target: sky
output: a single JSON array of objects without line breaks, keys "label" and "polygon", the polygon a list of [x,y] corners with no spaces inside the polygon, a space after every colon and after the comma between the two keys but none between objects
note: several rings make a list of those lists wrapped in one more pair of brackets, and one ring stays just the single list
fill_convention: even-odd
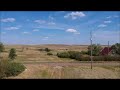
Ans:
[{"label": "sky", "polygon": [[5,44],[25,44],[29,45],[48,44],[66,44],[70,45],[74,44],[81,45],[89,45],[90,43],[90,32],[92,32],[92,40],[94,44],[108,45],[107,44],[109,40],[109,42],[111,45],[119,42],[120,21],[120,11],[0,11],[0,41],[4,43]]}]

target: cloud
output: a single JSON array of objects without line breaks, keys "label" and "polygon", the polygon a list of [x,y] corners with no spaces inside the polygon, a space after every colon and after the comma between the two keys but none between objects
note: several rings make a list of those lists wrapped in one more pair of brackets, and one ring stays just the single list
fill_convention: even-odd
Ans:
[{"label": "cloud", "polygon": [[55,19],[51,16],[49,16],[50,21],[51,20],[53,20]]},{"label": "cloud", "polygon": [[49,25],[44,25],[35,27],[36,28],[49,29],[54,29],[65,30],[63,29],[65,28],[52,25],[47,26]]},{"label": "cloud", "polygon": [[78,30],[72,29],[67,29],[66,32],[76,33],[77,31]]},{"label": "cloud", "polygon": [[44,20],[35,20],[34,22],[41,24],[43,24],[47,22]]},{"label": "cloud", "polygon": [[105,17],[107,18],[111,18],[111,16],[107,16],[109,17]]},{"label": "cloud", "polygon": [[81,32],[76,32],[73,34],[79,35],[80,33]]},{"label": "cloud", "polygon": [[97,26],[99,27],[104,27],[108,26],[104,24],[100,24],[100,25]]},{"label": "cloud", "polygon": [[45,37],[41,40],[48,40],[49,37]]},{"label": "cloud", "polygon": [[26,19],[26,21],[30,21],[30,19]]},{"label": "cloud", "polygon": [[37,29],[32,30],[35,32],[40,31]]},{"label": "cloud", "polygon": [[66,18],[72,18],[74,20],[80,17],[82,17],[87,16],[82,12],[70,12],[72,13],[69,13],[63,17]]},{"label": "cloud", "polygon": [[108,20],[110,21],[104,21],[104,23],[111,23],[113,21]]},{"label": "cloud", "polygon": [[120,16],[116,15],[113,17],[117,18]]},{"label": "cloud", "polygon": [[1,34],[6,34],[6,32],[1,32]]},{"label": "cloud", "polygon": [[43,37],[46,39],[48,39],[48,37]]},{"label": "cloud", "polygon": [[57,23],[52,22],[48,22],[48,25],[55,25]]},{"label": "cloud", "polygon": [[14,22],[15,20],[15,18],[8,18],[4,19],[1,19],[1,22]]},{"label": "cloud", "polygon": [[118,32],[120,31],[116,30],[112,31],[106,31],[100,30],[96,32],[94,36],[96,37],[94,39],[98,42],[102,42],[103,44],[103,42],[107,44],[108,41],[110,41],[110,43],[115,43],[119,41],[119,33]]},{"label": "cloud", "polygon": [[23,34],[31,34],[28,32],[23,32]]},{"label": "cloud", "polygon": [[20,28],[18,27],[8,27],[3,29],[7,30],[16,30]]}]

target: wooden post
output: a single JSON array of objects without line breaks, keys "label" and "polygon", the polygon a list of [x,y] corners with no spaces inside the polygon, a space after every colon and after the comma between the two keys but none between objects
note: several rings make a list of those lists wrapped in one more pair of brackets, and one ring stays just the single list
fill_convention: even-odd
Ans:
[{"label": "wooden post", "polygon": [[91,38],[90,36],[91,48],[91,70],[92,68],[92,60],[93,62],[92,53],[92,30],[90,33]]}]

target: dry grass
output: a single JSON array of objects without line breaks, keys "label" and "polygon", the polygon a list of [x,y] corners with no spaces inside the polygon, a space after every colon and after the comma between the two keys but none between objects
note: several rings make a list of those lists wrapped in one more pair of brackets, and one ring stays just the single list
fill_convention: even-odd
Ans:
[{"label": "dry grass", "polygon": [[[26,66],[27,68],[28,69],[16,77],[9,77],[15,79],[15,78],[26,79],[30,78],[33,79],[120,79],[120,76],[118,71],[114,71],[109,69],[107,69],[103,67],[94,67],[92,71],[89,66],[60,66],[56,65],[58,66],[44,65],[39,65],[41,64],[37,65],[27,64]],[[120,71],[120,68],[119,69]]]},{"label": "dry grass", "polygon": [[[58,64],[40,64],[40,62],[58,62],[56,63],[63,62],[74,62],[74,60],[65,58],[58,58],[56,55],[57,52],[59,52],[67,50],[71,50],[78,51],[87,50],[87,47],[89,46],[71,45],[44,45],[28,46],[14,45],[8,46],[9,45],[5,46],[5,52],[1,53],[0,56],[4,58],[5,59],[7,59],[9,51],[12,48],[16,48],[17,52],[17,56],[16,61],[17,62],[25,63],[23,64],[28,68],[25,71],[19,75],[15,77],[8,77],[13,79],[18,78],[24,79],[35,78],[52,78],[52,79],[56,78],[60,79],[63,78],[67,79],[71,78],[82,79],[93,79],[91,78],[98,79],[103,79],[103,78],[107,79],[111,78],[113,79],[120,78],[120,67],[108,66],[106,67],[104,63],[102,64],[105,66],[101,66],[98,64],[94,66],[93,70],[90,69],[90,65],[85,64],[85,63],[82,65],[72,64],[74,65],[66,64],[62,65]],[[51,52],[55,55],[50,56],[46,54],[48,53],[44,51],[38,51],[38,49],[45,48],[47,48],[46,47],[53,50]],[[22,52],[22,50],[24,46],[24,50]],[[30,61],[30,64],[24,64],[26,63],[29,63]],[[37,63],[39,64],[34,64]]]}]

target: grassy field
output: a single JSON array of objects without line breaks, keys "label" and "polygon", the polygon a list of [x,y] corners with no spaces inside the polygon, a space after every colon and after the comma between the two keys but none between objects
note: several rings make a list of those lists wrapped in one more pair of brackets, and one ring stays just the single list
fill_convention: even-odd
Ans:
[{"label": "grassy field", "polygon": [[[6,48],[4,53],[3,51],[0,55],[2,57],[7,60],[9,51],[11,48],[15,48],[17,51],[17,55],[18,55],[15,61],[15,62],[19,62],[23,63],[26,67],[27,68],[24,72],[19,75],[15,77],[8,77],[14,79],[18,78],[23,79],[29,79],[34,78],[41,79],[48,79],[50,78],[55,79],[55,78],[59,79],[63,78],[61,79],[117,79],[119,78],[120,80],[120,66],[119,62],[110,62],[110,65],[107,61],[107,63],[101,62],[100,64],[98,63],[94,63],[93,70],[90,69],[90,63],[85,62],[77,63],[76,62],[74,59],[60,58],[57,57],[56,54],[58,52],[70,50],[78,51],[87,50],[87,45],[83,46],[85,45],[79,46],[81,45],[23,45],[6,45],[5,48]],[[53,55],[51,56],[47,55],[47,52],[43,51],[39,51],[39,49],[45,49],[43,48],[48,48],[52,50]]]}]

